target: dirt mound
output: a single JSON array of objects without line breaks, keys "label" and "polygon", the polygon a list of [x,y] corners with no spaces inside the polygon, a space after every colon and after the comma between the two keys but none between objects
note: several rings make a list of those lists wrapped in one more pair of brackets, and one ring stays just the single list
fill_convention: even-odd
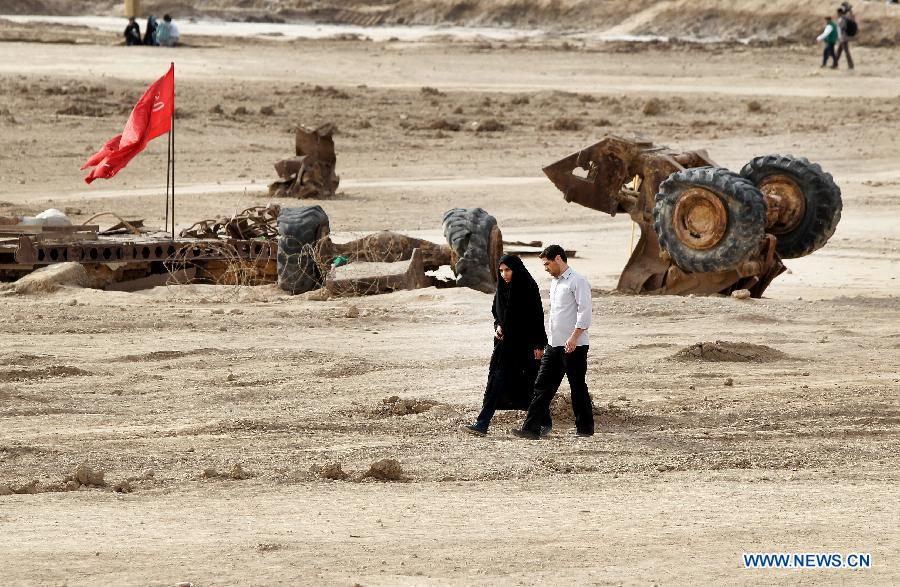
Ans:
[{"label": "dirt mound", "polygon": [[320,478],[331,480],[343,480],[347,479],[349,475],[343,471],[342,466],[338,461],[333,463],[330,463],[318,469],[317,473]]},{"label": "dirt mound", "polygon": [[331,86],[324,86],[317,85],[306,91],[310,94],[314,96],[324,97],[329,99],[346,100],[350,100],[351,95],[345,91]]},{"label": "dirt mound", "polygon": [[358,358],[342,358],[342,359],[331,361],[315,372],[315,376],[330,379],[341,379],[351,377],[360,376],[375,371],[383,370],[386,366]]},{"label": "dirt mound", "polygon": [[31,365],[39,361],[43,361],[54,358],[49,355],[40,355],[28,353],[21,353],[16,352],[12,353],[6,353],[0,356],[0,365]]},{"label": "dirt mound", "polygon": [[200,475],[200,479],[220,479],[245,480],[254,476],[252,473],[244,469],[239,463],[235,463],[228,473],[221,473],[214,467],[209,467],[203,470]]},{"label": "dirt mound", "polygon": [[768,346],[748,343],[723,341],[714,342],[699,342],[682,349],[671,357],[677,360],[699,360],[709,362],[750,362],[761,363],[782,360],[790,357],[783,352]]},{"label": "dirt mound", "polygon": [[417,127],[417,129],[426,130],[435,130],[457,132],[462,129],[462,124],[459,122],[443,118],[437,118]]},{"label": "dirt mound", "polygon": [[70,262],[68,263],[59,263],[40,268],[16,281],[11,287],[19,295],[54,293],[64,287],[85,287],[88,283],[88,275],[82,264]]},{"label": "dirt mound", "polygon": [[104,479],[105,473],[103,470],[96,470],[85,463],[82,463],[76,468],[71,477],[71,480],[77,481],[80,485],[91,486],[105,486],[106,484]]},{"label": "dirt mound", "polygon": [[490,118],[485,120],[472,123],[468,128],[468,130],[478,133],[504,132],[508,129],[507,125],[493,118]]},{"label": "dirt mound", "polygon": [[10,369],[0,370],[0,382],[40,380],[51,378],[60,377],[90,376],[94,374],[90,372],[73,366],[59,365],[53,365],[47,367],[35,369]]},{"label": "dirt mound", "polygon": [[[603,430],[614,428],[656,425],[660,422],[658,417],[647,415],[638,414],[631,408],[613,404],[594,404],[593,411],[596,430]],[[565,394],[557,394],[551,404],[551,414],[555,429],[560,423],[568,425],[574,422],[574,415],[570,396]]]},{"label": "dirt mound", "polygon": [[161,351],[153,351],[148,353],[127,355],[113,359],[114,362],[127,362],[166,361],[185,357],[221,353],[222,349],[208,348],[194,349],[196,350],[182,351],[167,350]]},{"label": "dirt mound", "polygon": [[88,104],[76,103],[72,103],[56,111],[57,115],[74,116],[101,117],[107,116],[107,112],[102,108]]},{"label": "dirt mound", "polygon": [[581,131],[584,125],[577,119],[566,117],[560,117],[549,123],[546,127],[548,130],[559,131]]},{"label": "dirt mound", "polygon": [[398,461],[390,458],[385,458],[371,464],[369,470],[364,474],[363,478],[373,478],[382,481],[395,481],[404,479],[402,467]]},{"label": "dirt mound", "polygon": [[392,396],[381,401],[383,405],[379,407],[378,413],[384,415],[403,416],[413,414],[417,414],[425,412],[440,404],[440,402],[424,399],[403,399],[398,396]]},{"label": "dirt mound", "polygon": [[234,480],[245,480],[251,478],[253,474],[246,470],[238,463],[235,463],[232,467],[229,473],[229,477]]},{"label": "dirt mound", "polygon": [[41,487],[37,479],[22,483],[0,484],[0,496],[3,496],[17,494],[25,494],[32,495],[40,492]]}]

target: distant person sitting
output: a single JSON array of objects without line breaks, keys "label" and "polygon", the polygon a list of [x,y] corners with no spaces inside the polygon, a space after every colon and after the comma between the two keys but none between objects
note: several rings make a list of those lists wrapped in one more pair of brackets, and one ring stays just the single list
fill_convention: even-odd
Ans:
[{"label": "distant person sitting", "polygon": [[125,42],[127,46],[136,45],[141,45],[141,34],[139,26],[134,17],[130,17],[127,25],[124,31]]},{"label": "distant person sitting", "polygon": [[839,39],[839,30],[837,25],[831,17],[827,16],[825,19],[826,25],[823,33],[817,37],[817,41],[821,41],[825,43],[823,54],[822,64],[821,67],[825,67],[829,57],[832,59],[832,68],[837,68],[837,61],[835,51],[835,46]]},{"label": "distant person sitting", "polygon": [[143,44],[146,45],[157,45],[156,39],[157,23],[155,16],[149,15],[147,21],[144,35]]},{"label": "distant person sitting", "polygon": [[165,14],[162,22],[157,25],[157,31],[156,36],[157,44],[161,46],[174,46],[178,44],[180,35],[179,30],[169,14]]}]

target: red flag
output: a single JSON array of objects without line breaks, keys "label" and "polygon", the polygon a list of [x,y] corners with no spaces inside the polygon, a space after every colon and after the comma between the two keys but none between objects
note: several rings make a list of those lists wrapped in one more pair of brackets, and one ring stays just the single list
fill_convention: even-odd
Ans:
[{"label": "red flag", "polygon": [[127,165],[130,160],[144,149],[149,141],[169,131],[174,110],[174,63],[169,71],[162,77],[149,87],[133,109],[122,133],[111,139],[80,168],[94,167],[85,178],[85,182],[89,184],[97,178],[111,178]]}]

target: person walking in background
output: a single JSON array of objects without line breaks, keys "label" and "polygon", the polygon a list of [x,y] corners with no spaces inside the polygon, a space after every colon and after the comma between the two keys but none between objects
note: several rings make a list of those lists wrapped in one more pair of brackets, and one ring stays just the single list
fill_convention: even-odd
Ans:
[{"label": "person walking in background", "polygon": [[147,19],[144,36],[143,43],[145,45],[157,45],[156,38],[157,22],[155,16],[149,15]]},{"label": "person walking in background", "polygon": [[172,17],[168,14],[165,14],[163,18],[163,22],[157,24],[156,43],[161,46],[174,46],[178,43],[180,36],[179,30],[176,24],[172,21]]},{"label": "person walking in background", "polygon": [[540,255],[545,269],[552,277],[550,288],[550,341],[543,354],[535,385],[534,396],[522,427],[511,430],[514,436],[527,439],[540,439],[541,421],[565,376],[569,382],[577,436],[588,437],[594,434],[593,407],[586,382],[587,362],[589,343],[587,331],[591,324],[592,316],[591,288],[586,279],[568,266],[566,253],[560,245],[550,245]]},{"label": "person walking in background", "polygon": [[817,37],[817,41],[824,41],[824,47],[822,63],[821,67],[825,67],[830,56],[832,60],[832,68],[837,68],[837,61],[835,53],[835,46],[839,40],[839,30],[832,17],[828,16],[825,19],[826,25],[824,31]]},{"label": "person walking in background", "polygon": [[846,54],[847,65],[849,69],[854,69],[854,63],[850,51],[849,43],[851,39],[855,37],[858,32],[858,28],[855,17],[852,12],[852,7],[848,2],[844,2],[838,10],[838,26],[840,39],[837,48],[835,58],[835,62],[839,64],[842,55]]},{"label": "person walking in background", "polygon": [[[485,436],[495,411],[499,409],[527,410],[532,400],[536,375],[540,361],[547,343],[542,302],[538,285],[525,267],[521,259],[514,255],[504,255],[498,262],[499,276],[492,309],[494,320],[494,350],[491,358],[487,384],[480,413],[475,423],[464,427],[462,431],[478,436]],[[541,434],[549,434],[552,424],[548,407],[541,420]]]},{"label": "person walking in background", "polygon": [[129,17],[127,26],[124,31],[125,43],[128,46],[137,45],[141,45],[141,34],[139,26],[134,17]]}]

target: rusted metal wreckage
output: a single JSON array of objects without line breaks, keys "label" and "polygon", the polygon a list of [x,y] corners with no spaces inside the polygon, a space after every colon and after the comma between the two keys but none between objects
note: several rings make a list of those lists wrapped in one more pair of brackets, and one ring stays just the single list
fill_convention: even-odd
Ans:
[{"label": "rusted metal wreckage", "polygon": [[299,126],[295,132],[295,156],[275,162],[275,169],[280,179],[269,185],[269,196],[280,197],[329,199],[334,197],[339,186],[340,178],[336,174],[336,155],[333,135],[336,130],[334,124],[326,124],[314,129]]},{"label": "rusted metal wreckage", "polygon": [[7,281],[16,279],[34,270],[56,263],[75,262],[82,264],[99,287],[131,281],[137,287],[147,287],[167,283],[177,272],[181,279],[195,279],[215,283],[233,283],[237,281],[236,265],[242,266],[245,273],[251,265],[258,279],[242,277],[243,282],[272,282],[276,273],[275,260],[276,241],[260,237],[259,230],[251,228],[253,220],[266,208],[247,210],[223,221],[224,231],[232,233],[225,238],[214,232],[193,235],[184,230],[179,237],[171,237],[168,233],[146,230],[141,220],[123,221],[102,232],[97,224],[59,226],[0,224],[0,279]]},{"label": "rusted metal wreckage", "polygon": [[[841,215],[841,194],[830,175],[805,159],[771,154],[753,159],[738,174],[717,166],[704,151],[678,152],[646,141],[610,136],[543,169],[568,201],[609,214],[628,213],[642,233],[618,282],[618,290],[631,294],[727,294],[744,288],[757,298],[785,268],[781,259],[805,256],[824,245],[834,232]],[[328,216],[320,206],[282,207],[276,204],[243,210],[239,215],[199,221],[172,239],[167,233],[149,233],[139,221],[124,221],[102,232],[97,225],[57,227],[13,224],[0,218],[0,279],[9,281],[40,267],[62,262],[79,262],[95,276],[99,287],[118,289],[122,281],[142,288],[167,283],[176,274],[179,281],[253,285],[277,282],[286,292],[300,293],[323,287],[338,295],[356,295],[433,285],[459,285],[491,293],[496,287],[496,266],[505,246],[496,219],[481,208],[453,208],[441,218],[446,244],[438,244],[386,231],[345,243],[332,241]],[[338,187],[331,127],[297,130],[297,158],[275,164],[283,179],[269,187],[280,195],[331,193]],[[448,265],[453,269],[453,283],[424,274]]]},{"label": "rusted metal wreckage", "polygon": [[802,257],[823,246],[835,231],[842,209],[841,193],[830,175],[804,158],[778,155],[755,157],[736,174],[717,165],[704,150],[680,152],[640,139],[631,140],[611,135],[544,168],[545,173],[567,200],[610,215],[626,212],[640,228],[640,238],[620,277],[617,288],[624,293],[692,294],[725,294],[747,288],[753,297],[760,297],[772,280],[786,270],[781,259]]},{"label": "rusted metal wreckage", "polygon": [[[439,244],[387,231],[342,243],[332,241],[328,216],[319,205],[288,208],[273,205],[250,208],[232,216],[199,221],[172,239],[167,233],[147,231],[140,220],[124,221],[102,232],[97,225],[49,226],[0,223],[0,280],[11,281],[40,268],[58,263],[75,262],[83,264],[95,287],[110,289],[138,289],[171,283],[195,282],[254,285],[277,282],[283,290],[297,294],[325,286],[338,295],[374,293],[434,285],[460,285],[490,292],[495,286],[494,269],[502,252],[502,237],[495,219],[482,209],[453,209],[444,214],[444,229],[448,244]],[[456,276],[452,283],[424,273],[449,264]],[[354,268],[349,272],[340,266],[349,264]]]}]

